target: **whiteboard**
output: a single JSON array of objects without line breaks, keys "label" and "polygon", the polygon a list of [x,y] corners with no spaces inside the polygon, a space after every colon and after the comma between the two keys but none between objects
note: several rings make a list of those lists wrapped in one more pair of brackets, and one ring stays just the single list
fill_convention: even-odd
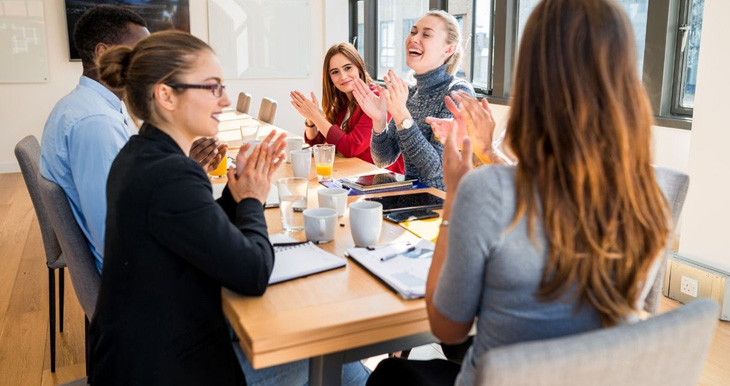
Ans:
[{"label": "whiteboard", "polygon": [[2,0],[0,10],[0,83],[36,83],[48,81],[49,73],[43,0]]},{"label": "whiteboard", "polygon": [[214,49],[222,64],[224,75],[227,79],[301,78],[307,78],[310,72],[311,22],[310,4],[308,0],[208,0],[208,20],[210,45]]}]

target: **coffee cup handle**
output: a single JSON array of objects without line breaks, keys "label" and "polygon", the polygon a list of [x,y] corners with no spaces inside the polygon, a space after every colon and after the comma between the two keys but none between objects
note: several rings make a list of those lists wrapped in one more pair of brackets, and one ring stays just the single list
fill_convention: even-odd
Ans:
[{"label": "coffee cup handle", "polygon": [[325,219],[319,219],[319,236],[324,238],[326,229]]}]

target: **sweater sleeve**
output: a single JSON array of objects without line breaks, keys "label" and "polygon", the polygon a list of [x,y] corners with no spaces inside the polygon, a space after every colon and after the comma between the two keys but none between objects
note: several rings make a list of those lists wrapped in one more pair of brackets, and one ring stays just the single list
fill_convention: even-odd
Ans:
[{"label": "sweater sleeve", "polygon": [[372,132],[371,139],[371,155],[376,166],[384,168],[392,164],[397,160],[401,153],[401,151],[396,134],[397,129],[393,120],[394,119],[389,119],[386,129],[383,133],[377,135]]},{"label": "sweater sleeve", "polygon": [[274,252],[268,238],[268,233],[261,203],[255,199],[244,199],[235,206],[235,223],[231,222],[222,207],[212,199],[207,179],[201,168],[190,162],[183,164],[170,165],[178,170],[174,173],[169,173],[169,177],[163,178],[157,183],[151,199],[148,215],[151,230],[160,243],[215,279],[222,285],[242,294],[251,295],[260,295],[265,291],[274,264]]}]

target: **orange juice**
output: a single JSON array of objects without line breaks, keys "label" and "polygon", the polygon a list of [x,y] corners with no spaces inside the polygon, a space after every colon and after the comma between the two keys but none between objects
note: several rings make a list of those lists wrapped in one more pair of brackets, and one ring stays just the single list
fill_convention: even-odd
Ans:
[{"label": "orange juice", "polygon": [[334,166],[330,163],[320,163],[316,164],[316,172],[318,176],[325,177],[330,177],[332,173],[333,167]]},{"label": "orange juice", "polygon": [[227,172],[227,157],[224,157],[221,161],[217,168],[214,170],[209,172],[210,175],[215,177],[218,178],[225,176]]}]

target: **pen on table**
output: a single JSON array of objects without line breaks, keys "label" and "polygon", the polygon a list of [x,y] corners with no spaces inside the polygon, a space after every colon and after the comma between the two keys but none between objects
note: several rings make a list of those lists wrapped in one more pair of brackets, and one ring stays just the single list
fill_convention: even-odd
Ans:
[{"label": "pen on table", "polygon": [[299,242],[293,242],[277,243],[273,243],[272,245],[273,247],[277,247],[294,246],[308,243],[310,242],[314,244],[324,244],[328,242],[329,241],[303,241]]},{"label": "pen on table", "polygon": [[399,255],[410,252],[415,250],[417,248],[414,246],[412,246],[410,247],[404,251],[396,253],[391,254],[380,258],[380,261],[383,262],[394,258],[398,256]]}]

